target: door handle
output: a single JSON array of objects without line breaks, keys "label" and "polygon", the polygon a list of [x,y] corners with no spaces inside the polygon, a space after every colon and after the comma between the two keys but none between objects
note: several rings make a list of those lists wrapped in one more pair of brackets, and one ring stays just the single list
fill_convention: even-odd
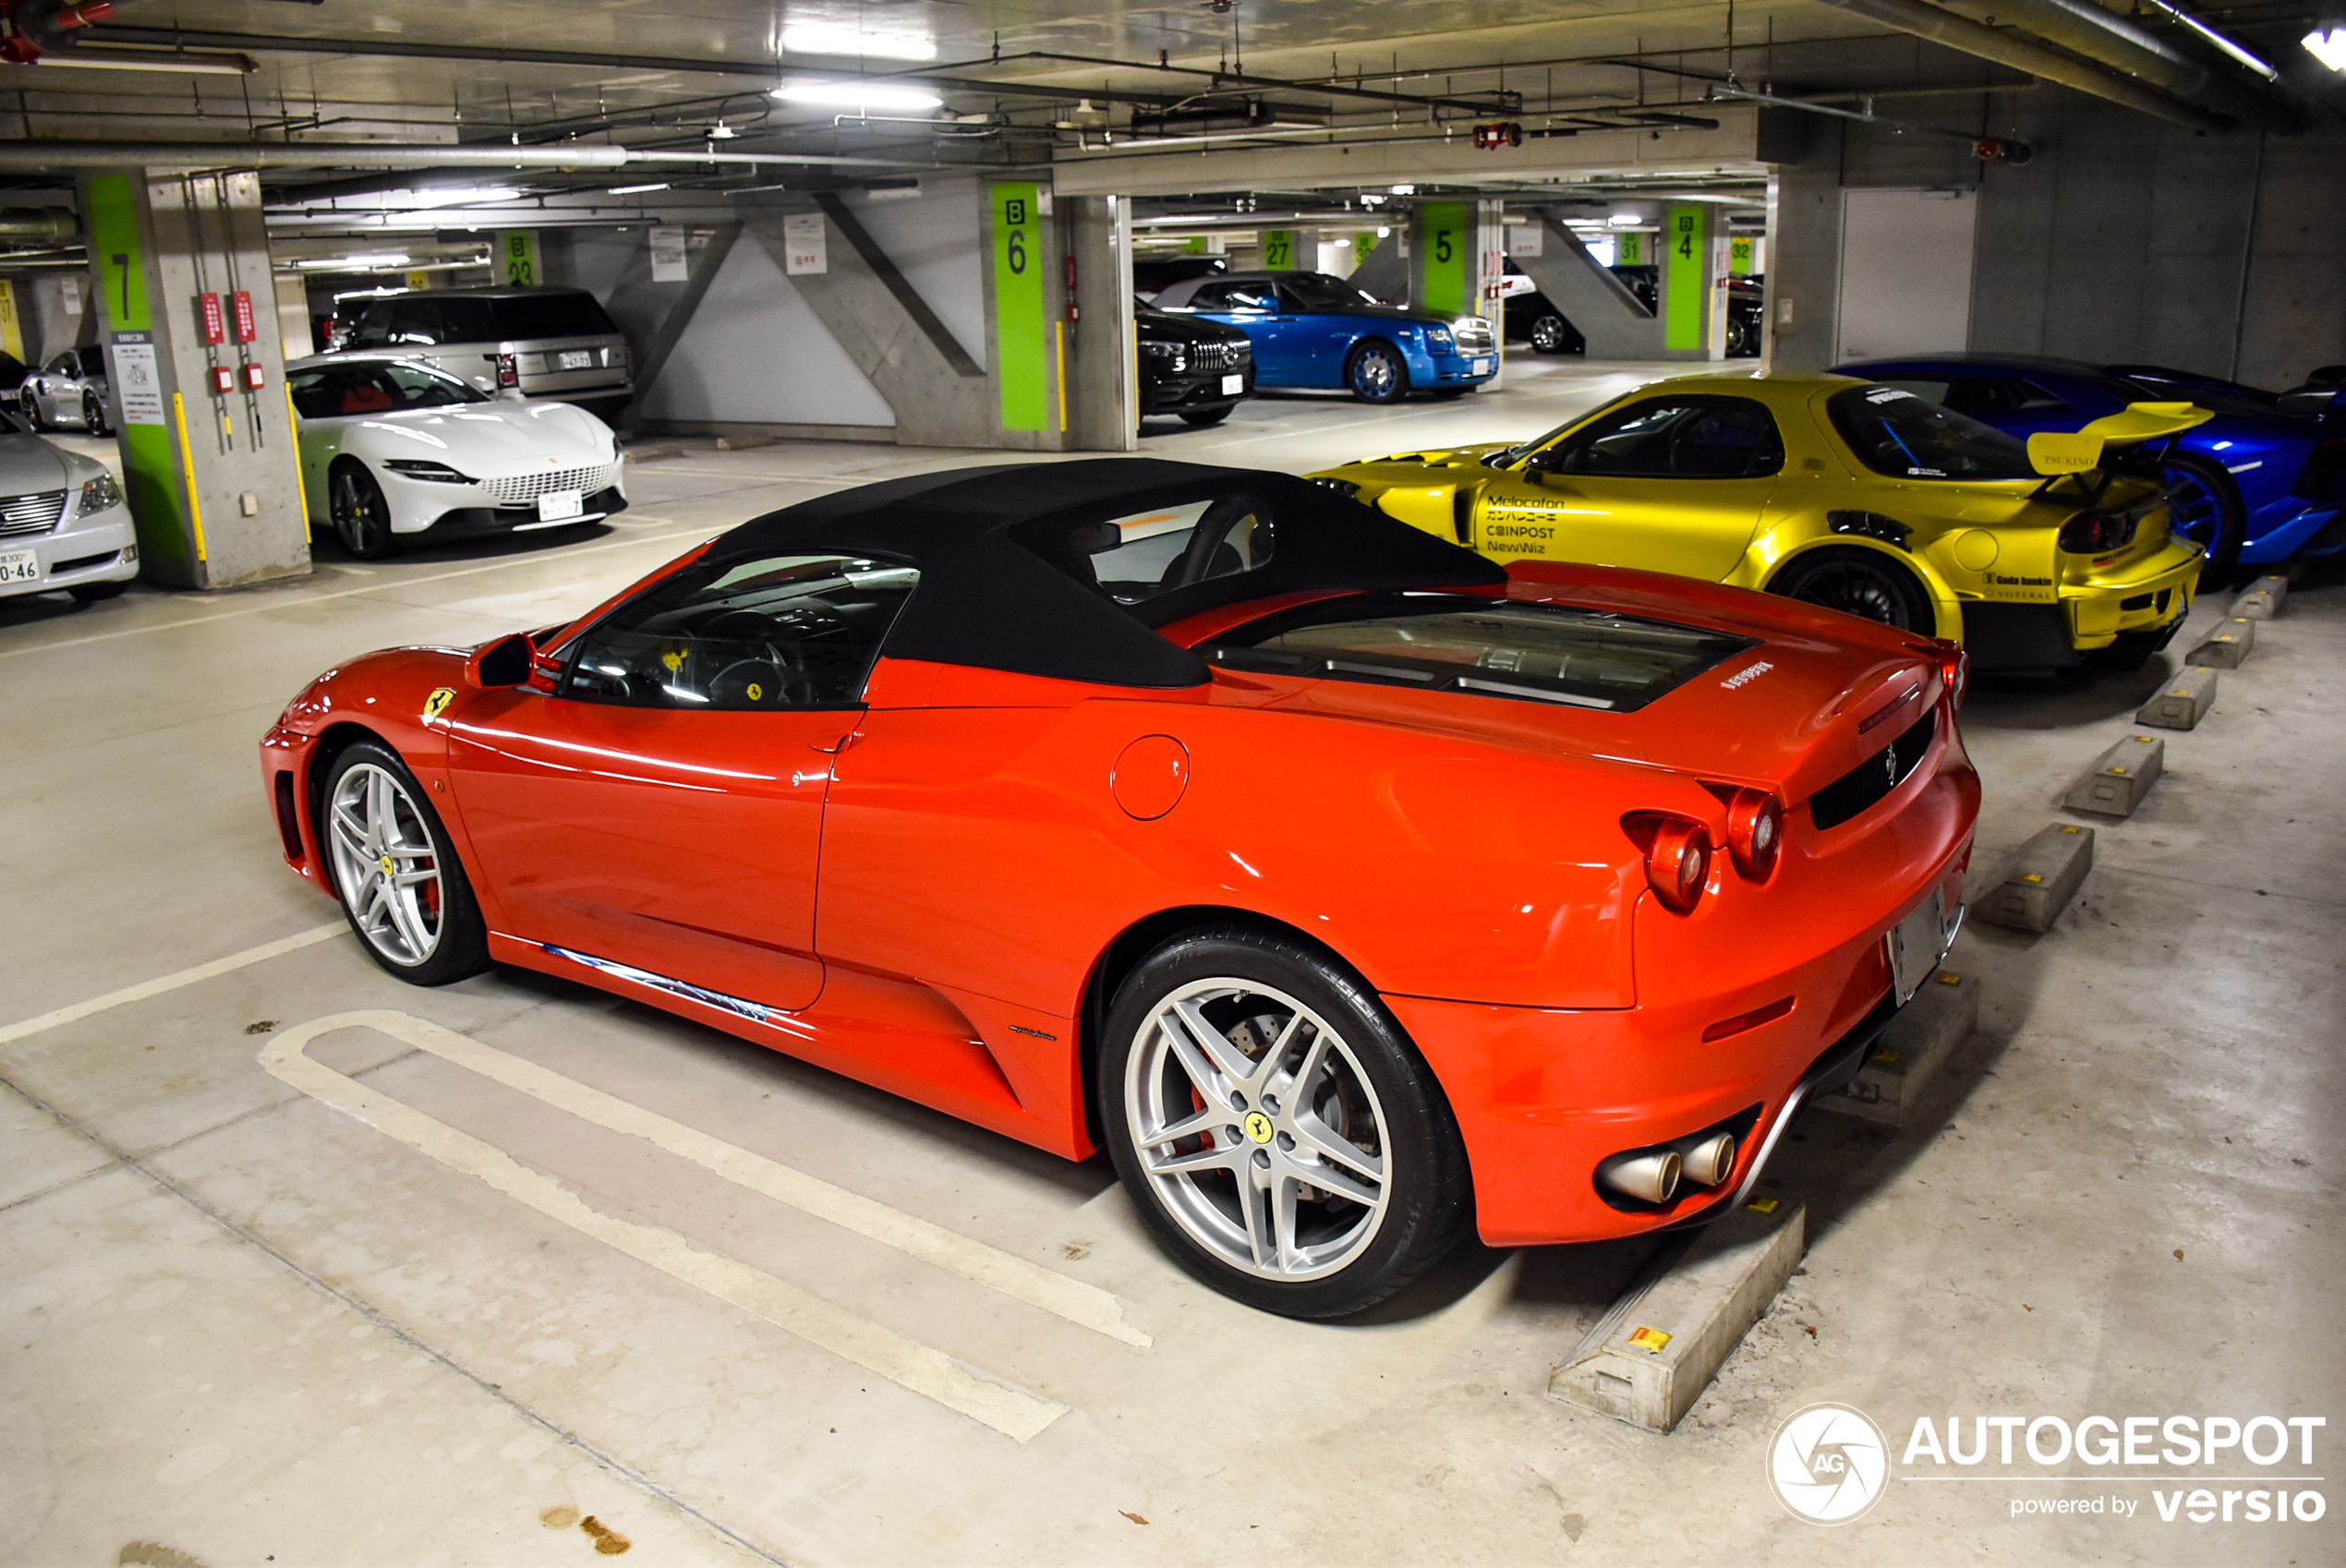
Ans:
[{"label": "door handle", "polygon": [[810,743],[813,749],[825,754],[836,754],[847,749],[860,735],[860,730],[851,730],[839,735],[816,740]]}]

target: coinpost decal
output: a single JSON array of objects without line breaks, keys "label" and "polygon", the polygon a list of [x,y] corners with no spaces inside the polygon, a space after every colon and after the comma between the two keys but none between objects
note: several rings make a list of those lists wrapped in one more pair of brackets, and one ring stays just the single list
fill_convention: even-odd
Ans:
[{"label": "coinpost decal", "polygon": [[1891,1423],[1907,1433],[1892,1465],[1893,1444],[1869,1417],[1849,1406],[1820,1404],[1795,1414],[1777,1429],[1766,1453],[1769,1486],[1790,1514],[1813,1525],[1836,1526],[1868,1515],[1890,1519],[1918,1488],[1946,1484],[1992,1497],[1994,1512],[2013,1520],[2078,1514],[2147,1527],[2268,1528],[2314,1524],[2327,1514],[2322,1451],[2326,1417],[2273,1414],[2059,1415],[1963,1414]]}]

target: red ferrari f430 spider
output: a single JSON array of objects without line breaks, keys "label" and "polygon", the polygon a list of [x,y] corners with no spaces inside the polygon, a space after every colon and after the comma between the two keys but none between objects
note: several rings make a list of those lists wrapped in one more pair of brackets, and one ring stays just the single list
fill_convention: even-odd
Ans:
[{"label": "red ferrari f430 spider", "polygon": [[1746,1195],[1801,1104],[1840,1081],[1941,960],[1958,923],[1979,791],[1955,728],[1963,657],[1951,646],[1777,597],[1661,575],[1532,562],[1508,570],[1303,480],[1267,473],[1110,458],[936,474],[838,493],[744,524],[565,626],[468,649],[407,646],[353,658],[301,691],[260,743],[263,780],[290,865],[339,899],[369,955],[401,979],[438,985],[502,961],[569,978],[680,1013],[1074,1159],[1106,1146],[1149,1228],[1188,1270],[1244,1302],[1300,1317],[1355,1312],[1420,1274],[1471,1225],[1493,1245],[1585,1241],[1701,1221]]}]

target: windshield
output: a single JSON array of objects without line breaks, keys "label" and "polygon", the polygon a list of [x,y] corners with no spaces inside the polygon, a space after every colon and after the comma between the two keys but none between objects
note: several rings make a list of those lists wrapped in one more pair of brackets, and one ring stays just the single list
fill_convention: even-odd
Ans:
[{"label": "windshield", "polygon": [[1352,284],[1326,274],[1315,273],[1298,273],[1282,276],[1278,283],[1295,300],[1298,306],[1305,309],[1328,309],[1373,306],[1378,303]]},{"label": "windshield", "polygon": [[486,396],[457,379],[416,363],[385,361],[341,364],[289,372],[287,384],[296,411],[303,418],[320,418],[488,402]]},{"label": "windshield", "polygon": [[1567,606],[1519,602],[1462,595],[1421,593],[1364,595],[1318,602],[1239,626],[1195,649],[1215,665],[1237,669],[1447,691],[1605,711],[1635,711],[1754,644],[1753,640],[1699,628]]},{"label": "windshield", "polygon": [[1859,461],[1877,473],[1917,479],[1986,480],[2038,479],[2021,440],[1899,387],[1877,384],[1852,388],[1831,396],[1826,406],[1832,424]]}]

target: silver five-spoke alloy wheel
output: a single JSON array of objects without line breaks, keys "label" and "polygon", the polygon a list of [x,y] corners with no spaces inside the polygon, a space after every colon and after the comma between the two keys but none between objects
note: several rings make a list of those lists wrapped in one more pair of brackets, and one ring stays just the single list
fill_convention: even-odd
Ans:
[{"label": "silver five-spoke alloy wheel", "polygon": [[1291,995],[1257,983],[1222,976],[1186,983],[1159,999],[1129,1055],[1122,1093],[1140,1165],[1173,1219],[1193,1240],[1228,1265],[1263,1279],[1295,1283],[1343,1270],[1371,1248],[1387,1216],[1389,1137],[1384,1109],[1352,1050],[1324,1018]]},{"label": "silver five-spoke alloy wheel", "polygon": [[425,963],[440,947],[446,903],[441,866],[430,831],[401,780],[380,766],[363,761],[346,769],[335,782],[329,805],[330,834],[336,884],[360,935],[392,963],[411,967]]}]

